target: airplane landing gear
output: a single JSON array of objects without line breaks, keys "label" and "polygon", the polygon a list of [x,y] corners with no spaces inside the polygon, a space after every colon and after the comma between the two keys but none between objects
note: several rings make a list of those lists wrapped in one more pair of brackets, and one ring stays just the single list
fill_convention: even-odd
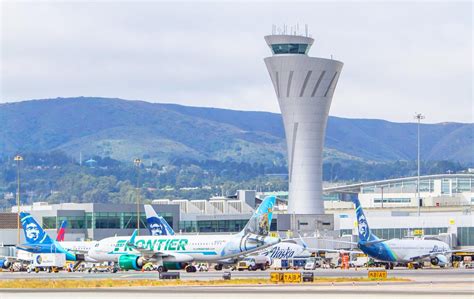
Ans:
[{"label": "airplane landing gear", "polygon": [[161,265],[157,267],[157,271],[160,273],[169,271],[168,270],[168,269],[162,265]]}]

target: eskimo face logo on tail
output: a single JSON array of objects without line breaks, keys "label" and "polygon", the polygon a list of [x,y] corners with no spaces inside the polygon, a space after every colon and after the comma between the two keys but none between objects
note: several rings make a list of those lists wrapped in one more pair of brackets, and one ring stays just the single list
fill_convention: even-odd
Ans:
[{"label": "eskimo face logo on tail", "polygon": [[26,237],[29,242],[35,242],[39,240],[40,238],[41,233],[39,228],[38,227],[35,223],[28,223],[26,226],[25,230],[26,234]]},{"label": "eskimo face logo on tail", "polygon": [[150,231],[152,236],[156,236],[167,235],[166,229],[165,228],[163,224],[156,222],[150,224]]},{"label": "eskimo face logo on tail", "polygon": [[358,227],[359,235],[367,239],[369,238],[369,232],[368,225],[366,219],[364,215],[360,215],[358,219]]}]

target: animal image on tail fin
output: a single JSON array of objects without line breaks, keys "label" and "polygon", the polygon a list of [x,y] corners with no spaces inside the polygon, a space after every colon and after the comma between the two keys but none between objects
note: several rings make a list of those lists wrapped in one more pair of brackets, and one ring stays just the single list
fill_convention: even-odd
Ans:
[{"label": "animal image on tail fin", "polygon": [[20,212],[20,220],[24,231],[25,237],[27,244],[50,244],[54,242],[30,214],[25,212]]},{"label": "animal image on tail fin", "polygon": [[174,231],[164,218],[158,215],[157,214],[151,205],[144,205],[147,221],[147,226],[149,230],[150,234],[150,235],[154,236],[171,235],[175,235]]},{"label": "animal image on tail fin", "polygon": [[266,236],[269,234],[273,213],[273,208],[275,204],[276,200],[276,196],[267,196],[262,202],[258,208],[252,216],[242,232],[244,235],[250,233],[262,236]]}]

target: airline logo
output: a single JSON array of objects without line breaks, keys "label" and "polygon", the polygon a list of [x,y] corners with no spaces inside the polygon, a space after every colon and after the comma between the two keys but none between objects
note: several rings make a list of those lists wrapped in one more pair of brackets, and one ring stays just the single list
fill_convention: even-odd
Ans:
[{"label": "airline logo", "polygon": [[21,222],[24,229],[26,239],[28,243],[41,243],[45,240],[47,236],[40,226],[36,223],[31,215],[22,213],[22,215]]},{"label": "airline logo", "polygon": [[[135,242],[135,245],[140,248],[147,249],[154,251],[177,251],[181,250],[185,251],[188,243],[188,239],[162,239],[146,240],[140,239]],[[118,240],[116,246],[113,251],[115,252],[124,251],[133,251],[133,248],[127,245],[127,240]]]},{"label": "airline logo", "polygon": [[441,253],[445,251],[447,250],[444,247],[444,246],[440,248],[438,245],[434,245],[431,251],[429,252],[432,253]]},{"label": "airline logo", "polygon": [[278,246],[275,246],[271,248],[273,249],[267,251],[262,254],[263,255],[267,256],[273,259],[287,259],[293,257],[295,254],[295,250],[293,250],[289,247],[288,247],[285,249]]},{"label": "airline logo", "polygon": [[366,240],[370,239],[369,238],[369,231],[367,222],[365,216],[362,214],[360,214],[358,218],[358,229],[359,235],[363,237]]}]

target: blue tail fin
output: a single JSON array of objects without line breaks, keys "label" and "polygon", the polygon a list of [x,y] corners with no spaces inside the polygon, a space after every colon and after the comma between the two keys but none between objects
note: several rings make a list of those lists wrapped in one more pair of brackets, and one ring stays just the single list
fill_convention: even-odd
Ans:
[{"label": "blue tail fin", "polygon": [[267,196],[262,202],[252,216],[241,233],[245,235],[246,234],[250,233],[262,236],[268,236],[272,219],[273,213],[273,208],[276,202],[276,196]]},{"label": "blue tail fin", "polygon": [[20,218],[22,226],[24,231],[25,237],[27,244],[50,244],[55,243],[49,236],[35,220],[29,213],[24,212],[20,212]]},{"label": "blue tail fin", "polygon": [[355,208],[358,226],[358,230],[359,240],[360,242],[364,242],[378,240],[376,236],[371,233],[366,217],[361,206],[360,202],[358,198],[353,198],[353,203],[355,204]]},{"label": "blue tail fin", "polygon": [[164,218],[158,215],[157,214],[151,205],[144,205],[147,221],[147,226],[150,232],[150,235],[154,236],[169,235],[174,235],[175,233],[174,231]]}]

